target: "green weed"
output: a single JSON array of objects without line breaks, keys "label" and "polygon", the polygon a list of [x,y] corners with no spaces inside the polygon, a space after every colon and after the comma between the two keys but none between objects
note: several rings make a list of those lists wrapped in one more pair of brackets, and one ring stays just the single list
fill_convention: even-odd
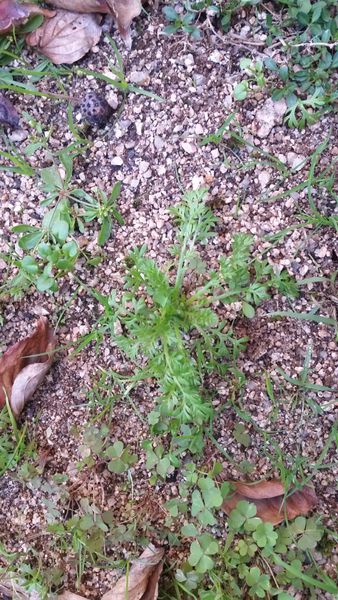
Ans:
[{"label": "green weed", "polygon": [[[105,311],[95,332],[84,337],[80,347],[94,340],[100,342],[107,333],[113,341],[135,365],[134,375],[123,377],[114,371],[107,374],[119,385],[126,385],[128,392],[142,380],[152,377],[157,382],[160,394],[158,408],[151,412],[148,418],[154,432],[159,433],[169,430],[176,435],[180,432],[182,425],[191,425],[200,427],[211,418],[213,413],[207,392],[203,388],[204,376],[213,370],[224,375],[228,368],[227,362],[232,363],[244,347],[245,339],[235,339],[230,328],[215,309],[216,304],[222,306],[234,302],[241,302],[244,315],[251,319],[255,313],[255,307],[270,296],[271,288],[292,297],[298,294],[296,283],[283,271],[276,275],[268,262],[251,259],[252,238],[243,234],[235,236],[231,255],[220,260],[218,270],[211,271],[206,278],[206,266],[197,249],[197,244],[205,244],[212,233],[215,218],[205,203],[206,190],[185,193],[181,203],[170,210],[178,227],[177,243],[172,249],[173,260],[164,271],[146,256],[146,247],[134,250],[126,260],[125,292],[119,300],[114,292],[107,298],[94,293]],[[194,290],[187,283],[188,276],[195,281]],[[120,334],[113,333],[118,329]]]},{"label": "green weed", "polygon": [[[275,3],[274,12],[266,11],[265,21],[263,26],[267,35],[266,46],[280,46],[281,58],[278,62],[270,57],[265,58],[247,57],[240,59],[240,69],[248,76],[234,86],[234,98],[242,102],[249,94],[253,83],[259,89],[268,88],[274,100],[285,98],[288,108],[284,122],[291,127],[303,128],[314,123],[326,112],[332,110],[337,100],[338,93],[334,84],[334,73],[338,63],[338,53],[336,49],[338,22],[335,10],[335,0],[325,0],[325,2],[312,2],[308,0],[280,0]],[[213,31],[215,27],[227,32],[238,11],[243,8],[248,12],[247,20],[260,4],[260,0],[232,0],[226,3],[216,0],[202,0],[194,2],[183,2],[183,9],[179,10],[168,5],[164,7],[163,13],[169,24],[164,29],[166,34],[185,33],[197,39],[201,36],[206,22]]]},{"label": "green weed", "polygon": [[11,266],[17,269],[18,273],[4,284],[1,291],[15,295],[33,285],[39,292],[56,292],[58,288],[58,280],[75,268],[81,250],[76,239],[76,231],[84,232],[84,224],[96,219],[100,226],[97,242],[102,247],[110,237],[114,220],[122,224],[124,220],[115,206],[121,187],[120,181],[115,184],[109,196],[102,190],[95,190],[93,196],[72,184],[75,157],[84,152],[87,146],[87,140],[80,138],[59,152],[52,166],[44,168],[39,171],[40,184],[46,197],[41,202],[41,207],[52,206],[44,215],[41,226],[19,225],[13,227],[12,232],[20,235],[18,244],[24,253],[22,258],[15,253],[10,257],[5,257]]},{"label": "green weed", "polygon": [[22,429],[19,429],[11,412],[9,407],[0,410],[0,477],[9,470],[14,469],[24,455],[31,452],[31,447],[27,441],[26,437],[27,427],[25,424]]}]

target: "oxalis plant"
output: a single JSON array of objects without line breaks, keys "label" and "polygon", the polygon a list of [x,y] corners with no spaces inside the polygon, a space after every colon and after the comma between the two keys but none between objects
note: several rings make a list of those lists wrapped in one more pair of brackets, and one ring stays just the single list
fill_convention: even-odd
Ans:
[{"label": "oxalis plant", "polygon": [[271,288],[275,288],[290,296],[297,296],[297,286],[284,269],[276,274],[269,263],[251,257],[252,236],[244,234],[234,236],[232,252],[229,257],[222,257],[215,271],[209,271],[197,248],[206,244],[211,236],[215,235],[213,229],[216,219],[206,203],[207,189],[186,192],[181,202],[170,210],[177,228],[177,244],[171,248],[172,260],[162,270],[147,254],[146,245],[133,250],[126,260],[125,291],[120,299],[114,290],[109,297],[95,294],[105,310],[96,330],[84,338],[79,348],[93,340],[101,342],[104,335],[109,333],[111,340],[135,366],[133,375],[125,377],[115,372],[107,374],[115,383],[127,385],[127,392],[144,379],[154,379],[159,387],[159,406],[149,414],[148,419],[154,433],[178,433],[183,426],[192,425],[188,437],[193,438],[192,428],[195,432],[211,419],[213,413],[211,399],[203,386],[203,377],[214,370],[223,376],[245,346],[246,338],[236,339],[228,321],[225,304],[241,301],[243,314],[250,318],[254,316],[256,306],[269,297]]},{"label": "oxalis plant", "polygon": [[[300,592],[305,597],[318,598],[325,592],[337,594],[336,583],[322,571],[317,564],[313,555],[324,535],[324,529],[318,518],[297,517],[293,522],[277,527],[257,517],[255,504],[241,500],[229,515],[227,536],[224,542],[205,532],[201,533],[201,519],[197,516],[200,523],[185,523],[180,531],[183,536],[193,538],[187,562],[176,573],[176,581],[178,588],[188,593],[190,597],[202,600],[231,600],[235,598],[276,598],[280,600],[293,600]],[[212,489],[209,484],[209,477],[198,480],[203,483],[202,494],[209,500],[205,490],[222,495],[223,490]],[[192,502],[191,515],[197,514],[193,497]]]}]

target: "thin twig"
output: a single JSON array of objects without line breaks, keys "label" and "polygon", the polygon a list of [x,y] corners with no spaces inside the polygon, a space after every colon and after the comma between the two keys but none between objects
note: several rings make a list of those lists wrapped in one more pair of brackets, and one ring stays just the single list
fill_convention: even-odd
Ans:
[{"label": "thin twig", "polygon": [[305,43],[294,44],[290,44],[291,47],[311,47],[322,46],[330,48],[333,48],[337,46],[338,44],[338,42],[329,43],[319,42],[303,42]]},{"label": "thin twig", "polygon": [[242,45],[261,46],[265,46],[266,44],[266,40],[262,41],[247,40],[241,36],[240,35],[232,34],[232,36],[226,36],[223,41],[229,41],[235,44],[235,43],[239,43]]},{"label": "thin twig", "polygon": [[[210,20],[210,17],[208,16],[205,22],[206,25],[209,26],[214,35],[225,44],[233,45],[239,47],[245,47],[249,45],[260,46],[265,45],[265,42],[261,42],[247,41],[242,39],[241,36],[233,36],[221,35],[215,30]],[[257,49],[257,54],[263,57],[267,55],[260,53]],[[239,38],[237,42],[237,37]],[[236,39],[232,39],[235,38],[236,37]]]}]

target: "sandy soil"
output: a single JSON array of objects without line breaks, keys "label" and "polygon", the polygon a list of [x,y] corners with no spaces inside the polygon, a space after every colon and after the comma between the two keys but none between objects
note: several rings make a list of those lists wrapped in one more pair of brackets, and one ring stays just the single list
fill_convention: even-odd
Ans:
[{"label": "sandy soil", "polygon": [[[286,267],[295,278],[327,277],[327,281],[303,285],[299,299],[291,301],[276,295],[261,305],[252,321],[241,317],[237,306],[222,307],[222,317],[233,323],[235,333],[251,340],[237,363],[247,379],[240,398],[236,397],[233,379],[209,381],[218,413],[213,434],[220,446],[234,459],[231,463],[209,440],[204,465],[216,458],[223,463],[225,478],[246,478],[237,467],[241,461],[251,461],[250,480],[279,476],[276,463],[271,460],[271,437],[265,446],[262,431],[273,432],[272,440],[280,446],[288,465],[298,457],[303,459],[303,471],[315,485],[325,524],[332,528],[335,508],[332,447],[324,458],[324,469],[315,467],[334,423],[334,392],[301,391],[286,381],[279,368],[295,379],[302,372],[307,349],[312,348],[309,381],[332,389],[338,383],[338,357],[334,327],[312,322],[269,318],[268,313],[277,310],[308,312],[317,306],[319,315],[336,316],[337,298],[333,283],[328,280],[337,268],[338,247],[332,231],[327,228],[301,227],[291,231],[272,247],[266,237],[300,222],[300,212],[309,212],[306,188],[277,200],[273,197],[307,179],[309,162],[285,179],[269,164],[258,164],[244,171],[238,168],[247,161],[261,158],[250,145],[235,147],[226,135],[222,145],[198,145],[202,137],[216,130],[233,111],[245,138],[256,147],[278,157],[290,169],[310,157],[324,137],[331,136],[320,165],[328,165],[338,153],[334,116],[330,113],[305,131],[289,130],[279,117],[267,135],[262,135],[262,110],[268,110],[266,90],[255,90],[245,102],[235,102],[232,93],[234,84],[240,81],[239,59],[253,51],[244,44],[227,41],[227,37],[206,29],[201,41],[193,42],[181,37],[163,37],[163,20],[155,14],[139,21],[131,52],[119,45],[128,79],[137,71],[144,87],[163,98],[163,103],[134,93],[125,97],[123,109],[103,129],[87,131],[93,145],[75,163],[74,183],[89,192],[98,186],[108,192],[116,180],[123,181],[119,207],[126,225],[115,227],[99,266],[89,267],[82,258],[75,272],[66,279],[53,297],[32,291],[19,300],[8,299],[2,303],[3,323],[0,344],[1,352],[30,331],[39,315],[47,315],[56,327],[61,352],[47,378],[22,416],[39,453],[48,451],[48,460],[40,479],[22,480],[12,471],[3,476],[0,486],[0,538],[10,552],[27,552],[30,547],[39,553],[43,567],[58,565],[65,574],[64,585],[75,590],[74,560],[53,543],[53,535],[45,533],[51,509],[61,510],[60,517],[66,518],[85,496],[101,510],[113,508],[117,523],[137,522],[139,536],[158,540],[166,515],[163,503],[178,494],[175,480],[150,486],[141,442],[149,437],[147,426],[127,401],[117,400],[111,414],[110,437],[127,443],[141,458],[132,471],[133,501],[123,476],[114,476],[101,464],[78,471],[75,466],[81,458],[83,432],[99,410],[89,393],[100,376],[100,369],[129,369],[121,354],[107,342],[97,349],[92,344],[73,357],[70,353],[80,336],[93,330],[101,310],[87,289],[78,285],[80,281],[104,294],[123,289],[124,259],[135,245],[148,244],[149,255],[164,265],[176,235],[167,209],[178,201],[183,189],[205,185],[209,188],[209,202],[218,218],[217,235],[201,253],[211,268],[219,255],[229,253],[234,232],[251,232],[255,237],[254,254],[266,256],[275,267]],[[38,203],[44,197],[35,179],[3,172],[0,181],[2,201],[0,221],[1,252],[10,252],[15,240],[10,227],[22,223],[39,224],[43,210]],[[70,143],[72,136],[67,126],[66,103],[27,96],[12,96],[19,112],[26,111],[47,129],[52,128],[49,146],[55,152]],[[80,100],[87,90],[99,91],[111,102],[123,102],[120,94],[93,78],[76,76],[63,80],[66,92]],[[86,571],[79,592],[94,600],[107,590],[116,571],[97,568]],[[110,44],[104,40],[81,64],[96,71],[105,72],[114,58]],[[142,418],[155,404],[156,388],[150,381],[133,392],[132,398]],[[232,431],[243,414],[248,412],[253,420],[245,425],[251,441],[248,449],[236,442]],[[333,214],[335,207],[326,193],[315,192],[319,209],[326,214]],[[139,546],[133,543],[108,548],[109,555],[118,560]],[[41,149],[28,160],[36,169],[50,164],[47,150]],[[82,246],[96,254],[95,225],[86,229]],[[68,473],[68,482],[61,487],[68,499],[63,500],[52,478],[57,473]],[[276,408],[266,392],[265,379],[267,373],[274,385]],[[44,77],[39,89],[58,92],[57,82]],[[250,34],[259,41],[261,33],[258,21],[250,24]],[[23,124],[28,139],[13,143],[22,150],[29,141],[30,126]],[[238,35],[245,24],[244,14],[231,31]],[[179,563],[181,549],[169,551]],[[38,60],[33,53],[27,53],[31,65]],[[102,403],[107,394],[97,387]],[[2,275],[6,276],[5,264],[1,262]]]}]

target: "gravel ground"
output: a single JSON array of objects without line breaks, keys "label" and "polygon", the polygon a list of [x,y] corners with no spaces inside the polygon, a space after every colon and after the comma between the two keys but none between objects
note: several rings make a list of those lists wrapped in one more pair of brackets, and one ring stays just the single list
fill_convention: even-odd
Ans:
[{"label": "gravel ground", "polygon": [[[244,103],[235,102],[232,93],[234,84],[240,81],[239,59],[250,54],[245,42],[232,41],[247,26],[244,13],[228,37],[206,30],[201,42],[161,35],[163,22],[155,13],[150,20],[140,20],[132,51],[121,50],[128,79],[162,97],[164,102],[131,94],[104,129],[87,131],[93,146],[75,162],[74,183],[89,192],[98,186],[108,192],[116,180],[123,183],[118,206],[126,225],[115,227],[114,234],[105,247],[101,264],[93,268],[81,260],[75,275],[67,277],[54,297],[31,292],[18,301],[6,300],[2,305],[3,319],[0,352],[28,333],[39,315],[48,315],[57,328],[59,346],[75,348],[78,337],[93,330],[100,310],[86,288],[78,290],[78,278],[104,294],[123,287],[124,259],[132,248],[147,243],[150,255],[163,265],[169,258],[169,248],[176,235],[167,209],[178,201],[183,189],[209,187],[209,202],[218,218],[217,235],[202,252],[211,269],[220,254],[228,254],[235,232],[249,232],[255,235],[254,254],[264,254],[275,267],[286,267],[295,278],[330,277],[337,267],[338,246],[330,228],[299,227],[271,247],[265,236],[275,234],[299,222],[298,214],[308,210],[307,189],[293,192],[281,199],[274,198],[307,178],[310,158],[321,141],[330,134],[330,141],[322,156],[321,166],[328,165],[338,153],[334,117],[331,113],[304,131],[286,129],[281,120],[286,107],[281,100],[271,122],[271,102],[264,91],[254,92]],[[252,321],[241,317],[237,304],[222,309],[222,318],[232,321],[236,335],[250,337],[247,351],[240,356],[238,366],[247,377],[240,403],[231,403],[233,383],[216,380],[209,383],[216,392],[214,403],[218,412],[213,435],[234,461],[227,460],[213,445],[207,445],[205,464],[216,458],[223,463],[225,478],[241,478],[237,465],[242,461],[251,461],[251,480],[278,475],[277,466],[264,450],[260,429],[271,432],[287,458],[302,456],[304,473],[310,475],[319,497],[319,509],[327,526],[334,527],[335,501],[335,474],[333,468],[314,469],[334,422],[334,392],[303,392],[284,380],[279,368],[295,379],[301,373],[308,347],[312,350],[309,379],[312,383],[333,388],[338,382],[338,354],[333,327],[307,321],[274,320],[266,315],[275,310],[307,312],[317,307],[322,315],[335,317],[337,301],[333,282],[328,281],[303,285],[300,297],[292,302],[278,295],[261,305]],[[129,523],[136,519],[140,533],[155,539],[167,514],[162,504],[179,493],[174,481],[150,487],[141,442],[148,437],[147,426],[128,402],[116,401],[112,415],[110,438],[122,440],[142,457],[133,470],[133,503],[124,477],[111,475],[102,465],[77,471],[75,465],[82,457],[82,434],[95,410],[88,407],[88,391],[98,379],[101,368],[128,369],[121,355],[108,345],[98,350],[91,346],[74,356],[64,349],[23,416],[40,455],[49,457],[40,480],[20,480],[12,472],[3,477],[0,486],[0,539],[9,551],[26,553],[30,547],[39,552],[44,567],[58,565],[65,573],[65,586],[75,590],[75,563],[53,544],[52,535],[42,534],[52,508],[58,509],[62,502],[52,485],[53,474],[68,473],[68,510],[86,496],[102,510],[113,508],[118,522]],[[9,252],[13,245],[12,226],[22,223],[39,224],[43,210],[38,203],[44,197],[35,179],[4,172],[1,178],[0,252]],[[28,96],[13,97],[19,113],[26,112],[52,131],[49,144],[54,153],[71,142],[65,104]],[[75,77],[63,83],[69,95],[80,100],[88,89],[103,94],[112,106],[121,106],[122,96],[92,77]],[[198,145],[202,137],[215,131],[233,111],[244,138],[253,144],[236,147],[226,135],[222,145]],[[117,572],[96,568],[84,576],[79,592],[94,600],[108,588]],[[110,43],[102,41],[81,64],[87,68],[104,73],[114,59]],[[246,170],[239,170],[247,160],[260,160],[255,148],[271,153],[293,171],[285,180],[271,164],[257,164]],[[156,389],[148,382],[131,396],[142,418],[155,405]],[[242,411],[249,412],[253,421],[246,426],[251,441],[248,449],[237,442],[232,433]],[[41,148],[28,161],[37,168],[51,164],[47,151]],[[93,228],[87,228],[82,240],[85,249],[97,253]],[[322,212],[332,215],[334,208],[325,192],[315,197]],[[12,133],[12,144],[23,150],[32,132],[26,122],[19,142]],[[265,390],[265,373],[274,384],[277,409]],[[250,22],[248,36],[259,42],[262,38],[258,22]],[[118,547],[113,558],[119,559],[135,548],[133,543]],[[41,89],[58,92],[57,82],[46,78],[40,84]],[[330,466],[333,460],[331,448],[323,462]],[[0,275],[6,276],[6,266],[0,261]],[[179,560],[180,554],[171,548],[172,558]],[[29,62],[37,60],[29,53]],[[75,120],[82,115],[76,109]]]}]

